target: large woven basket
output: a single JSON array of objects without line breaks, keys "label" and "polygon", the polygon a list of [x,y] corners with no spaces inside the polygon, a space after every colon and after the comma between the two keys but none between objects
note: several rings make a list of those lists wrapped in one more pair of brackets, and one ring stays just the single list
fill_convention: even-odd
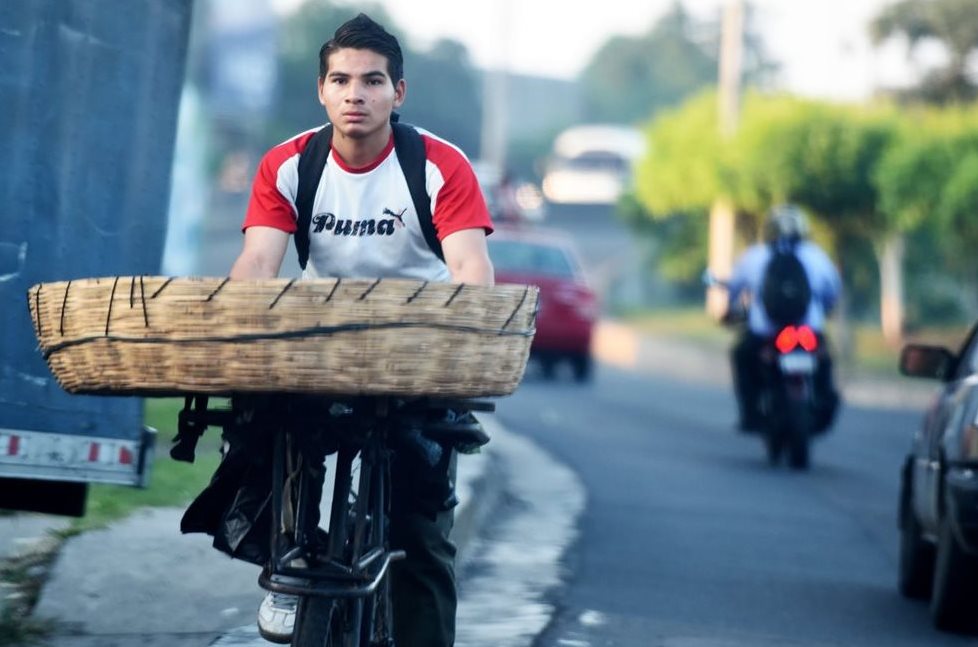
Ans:
[{"label": "large woven basket", "polygon": [[100,278],[37,284],[27,294],[40,349],[61,386],[71,393],[158,395],[196,393],[277,392],[459,397],[475,397],[511,394],[522,379],[533,334],[539,291],[531,286],[484,287],[398,279],[364,280],[343,279],[230,281],[222,278],[175,278],[141,276]]}]

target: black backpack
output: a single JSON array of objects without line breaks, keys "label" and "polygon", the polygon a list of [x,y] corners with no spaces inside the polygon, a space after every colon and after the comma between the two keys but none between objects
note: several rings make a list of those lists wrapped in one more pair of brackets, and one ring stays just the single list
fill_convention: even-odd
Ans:
[{"label": "black backpack", "polygon": [[804,267],[795,252],[795,245],[776,244],[772,244],[772,256],[765,270],[760,297],[768,316],[775,325],[782,326],[796,324],[804,319],[812,296],[811,287]]},{"label": "black backpack", "polygon": [[[425,239],[432,251],[439,259],[445,260],[434,228],[429,197],[426,190],[425,173],[426,157],[424,143],[420,134],[413,126],[396,122],[396,116],[392,116],[392,125],[396,155],[403,170],[415,209],[419,219]],[[326,164],[331,145],[332,125],[328,123],[310,139],[300,156],[298,164],[298,183],[296,199],[297,217],[297,229],[294,236],[300,267],[305,270],[309,254],[309,232],[315,195]]]}]

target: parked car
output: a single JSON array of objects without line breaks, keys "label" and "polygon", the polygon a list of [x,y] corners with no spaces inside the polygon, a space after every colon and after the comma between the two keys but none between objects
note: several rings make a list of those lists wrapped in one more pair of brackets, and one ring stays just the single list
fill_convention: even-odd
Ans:
[{"label": "parked car", "polygon": [[531,357],[538,361],[545,377],[553,377],[557,365],[563,361],[569,362],[575,378],[579,381],[586,381],[592,376],[593,362],[590,348],[594,325],[599,313],[597,299],[584,274],[572,239],[560,232],[536,228],[499,228],[489,238],[489,248],[497,283],[533,284],[540,288],[540,306],[536,321],[536,333],[531,348]]},{"label": "parked car", "polygon": [[976,323],[957,354],[943,347],[910,344],[902,350],[899,369],[906,375],[942,380],[943,384],[914,438],[902,471],[899,510],[900,541],[899,588],[906,597],[929,599],[933,622],[940,629],[952,631],[978,631],[978,327]]}]

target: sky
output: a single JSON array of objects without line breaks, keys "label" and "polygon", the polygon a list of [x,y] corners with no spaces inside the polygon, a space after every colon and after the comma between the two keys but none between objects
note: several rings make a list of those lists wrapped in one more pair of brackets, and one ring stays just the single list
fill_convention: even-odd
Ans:
[{"label": "sky", "polygon": [[[607,39],[615,35],[638,35],[645,32],[668,10],[674,0],[601,0],[592,3],[579,0],[489,0],[481,2],[453,0],[378,0],[416,45],[423,47],[445,36],[464,42],[477,65],[490,68],[505,67],[513,72],[573,79]],[[753,0],[758,30],[771,57],[782,63],[781,84],[788,90],[802,95],[837,100],[858,100],[868,97],[875,87],[907,84],[914,73],[913,64],[906,54],[906,44],[896,41],[879,48],[872,47],[868,34],[868,24],[875,15],[894,0]],[[726,0],[683,0],[683,5],[696,17],[715,18],[720,16]],[[277,7],[286,9],[300,0],[273,0]]]}]

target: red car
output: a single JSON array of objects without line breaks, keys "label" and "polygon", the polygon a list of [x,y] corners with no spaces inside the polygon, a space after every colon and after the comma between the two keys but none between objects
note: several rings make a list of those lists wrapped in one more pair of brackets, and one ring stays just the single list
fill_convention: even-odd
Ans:
[{"label": "red car", "polygon": [[577,381],[587,381],[591,376],[593,365],[591,350],[592,333],[599,310],[596,296],[585,278],[572,240],[562,232],[533,228],[499,228],[488,238],[489,250],[497,282],[536,285],[540,290],[540,307],[536,321],[536,332],[531,348],[531,356],[539,362],[545,377],[552,377],[558,362],[568,361]]}]

